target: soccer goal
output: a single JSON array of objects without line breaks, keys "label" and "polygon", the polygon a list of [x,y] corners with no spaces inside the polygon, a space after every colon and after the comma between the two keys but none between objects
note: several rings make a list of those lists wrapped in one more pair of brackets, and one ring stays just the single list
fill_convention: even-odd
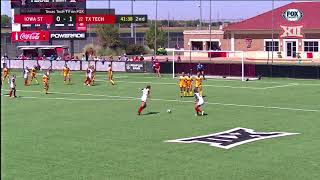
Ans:
[{"label": "soccer goal", "polygon": [[250,64],[245,64],[245,51],[232,51],[194,50],[174,50],[168,50],[172,56],[171,60],[172,62],[172,77],[174,78],[182,72],[193,74],[196,74],[197,70],[197,65],[199,62],[204,65],[205,73],[208,78],[218,78],[238,80],[244,81],[253,80],[257,80],[261,78],[255,77],[254,65]]}]

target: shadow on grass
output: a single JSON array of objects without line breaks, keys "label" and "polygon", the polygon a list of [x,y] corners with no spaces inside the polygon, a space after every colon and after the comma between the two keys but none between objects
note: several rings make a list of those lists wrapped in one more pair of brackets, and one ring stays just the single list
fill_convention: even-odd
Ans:
[{"label": "shadow on grass", "polygon": [[142,115],[152,115],[160,113],[161,112],[149,112],[145,114]]}]

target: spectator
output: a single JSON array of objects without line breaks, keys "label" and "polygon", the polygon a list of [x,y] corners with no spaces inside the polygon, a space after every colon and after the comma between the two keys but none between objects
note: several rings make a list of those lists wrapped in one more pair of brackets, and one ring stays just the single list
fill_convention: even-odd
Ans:
[{"label": "spectator", "polygon": [[75,56],[75,61],[78,61],[79,59],[79,57],[77,56]]},{"label": "spectator", "polygon": [[53,54],[52,54],[50,58],[51,62],[53,60],[55,60],[55,58]]},{"label": "spectator", "polygon": [[123,54],[122,58],[121,56],[121,61],[128,61],[129,60],[126,54]]},{"label": "spectator", "polygon": [[144,61],[144,58],[142,54],[140,57],[140,61]]},{"label": "spectator", "polygon": [[112,55],[109,57],[109,61],[113,61],[113,56]]},{"label": "spectator", "polygon": [[61,60],[62,59],[61,56],[58,56],[56,60]]},{"label": "spectator", "polygon": [[122,57],[120,56],[118,56],[118,61],[121,61]]},{"label": "spectator", "polygon": [[177,62],[181,62],[181,58],[180,55],[178,55]]},{"label": "spectator", "polygon": [[2,56],[1,61],[2,67],[5,67],[6,63],[5,62],[5,58],[3,57]]},{"label": "spectator", "polygon": [[36,60],[43,60],[43,56],[38,56]]},{"label": "spectator", "polygon": [[166,56],[166,62],[170,61],[169,60],[168,56],[167,58]]},{"label": "spectator", "polygon": [[85,60],[88,61],[89,59],[89,54],[87,50],[85,53]]},{"label": "spectator", "polygon": [[136,61],[139,61],[139,57],[137,56],[136,55],[134,60]]},{"label": "spectator", "polygon": [[7,53],[5,53],[3,57],[5,61],[6,60],[10,58],[9,57],[8,58]]},{"label": "spectator", "polygon": [[86,57],[84,53],[81,59],[81,60],[85,61],[83,60],[86,60]]},{"label": "spectator", "polygon": [[91,53],[89,56],[89,60],[93,60],[93,57]]}]

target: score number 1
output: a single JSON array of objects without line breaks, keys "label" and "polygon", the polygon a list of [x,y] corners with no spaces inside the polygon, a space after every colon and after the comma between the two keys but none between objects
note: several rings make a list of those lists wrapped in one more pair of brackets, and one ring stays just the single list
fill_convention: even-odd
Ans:
[{"label": "score number 1", "polygon": [[67,16],[69,15],[64,16],[66,15],[57,15],[55,19],[55,22],[58,23],[74,23],[74,18],[75,20],[74,16],[71,15]]}]

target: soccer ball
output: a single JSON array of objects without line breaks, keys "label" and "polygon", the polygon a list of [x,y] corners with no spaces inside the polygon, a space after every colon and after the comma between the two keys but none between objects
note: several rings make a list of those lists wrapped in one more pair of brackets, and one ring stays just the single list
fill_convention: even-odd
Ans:
[{"label": "soccer ball", "polygon": [[171,113],[171,110],[169,109],[167,109],[167,113]]}]

